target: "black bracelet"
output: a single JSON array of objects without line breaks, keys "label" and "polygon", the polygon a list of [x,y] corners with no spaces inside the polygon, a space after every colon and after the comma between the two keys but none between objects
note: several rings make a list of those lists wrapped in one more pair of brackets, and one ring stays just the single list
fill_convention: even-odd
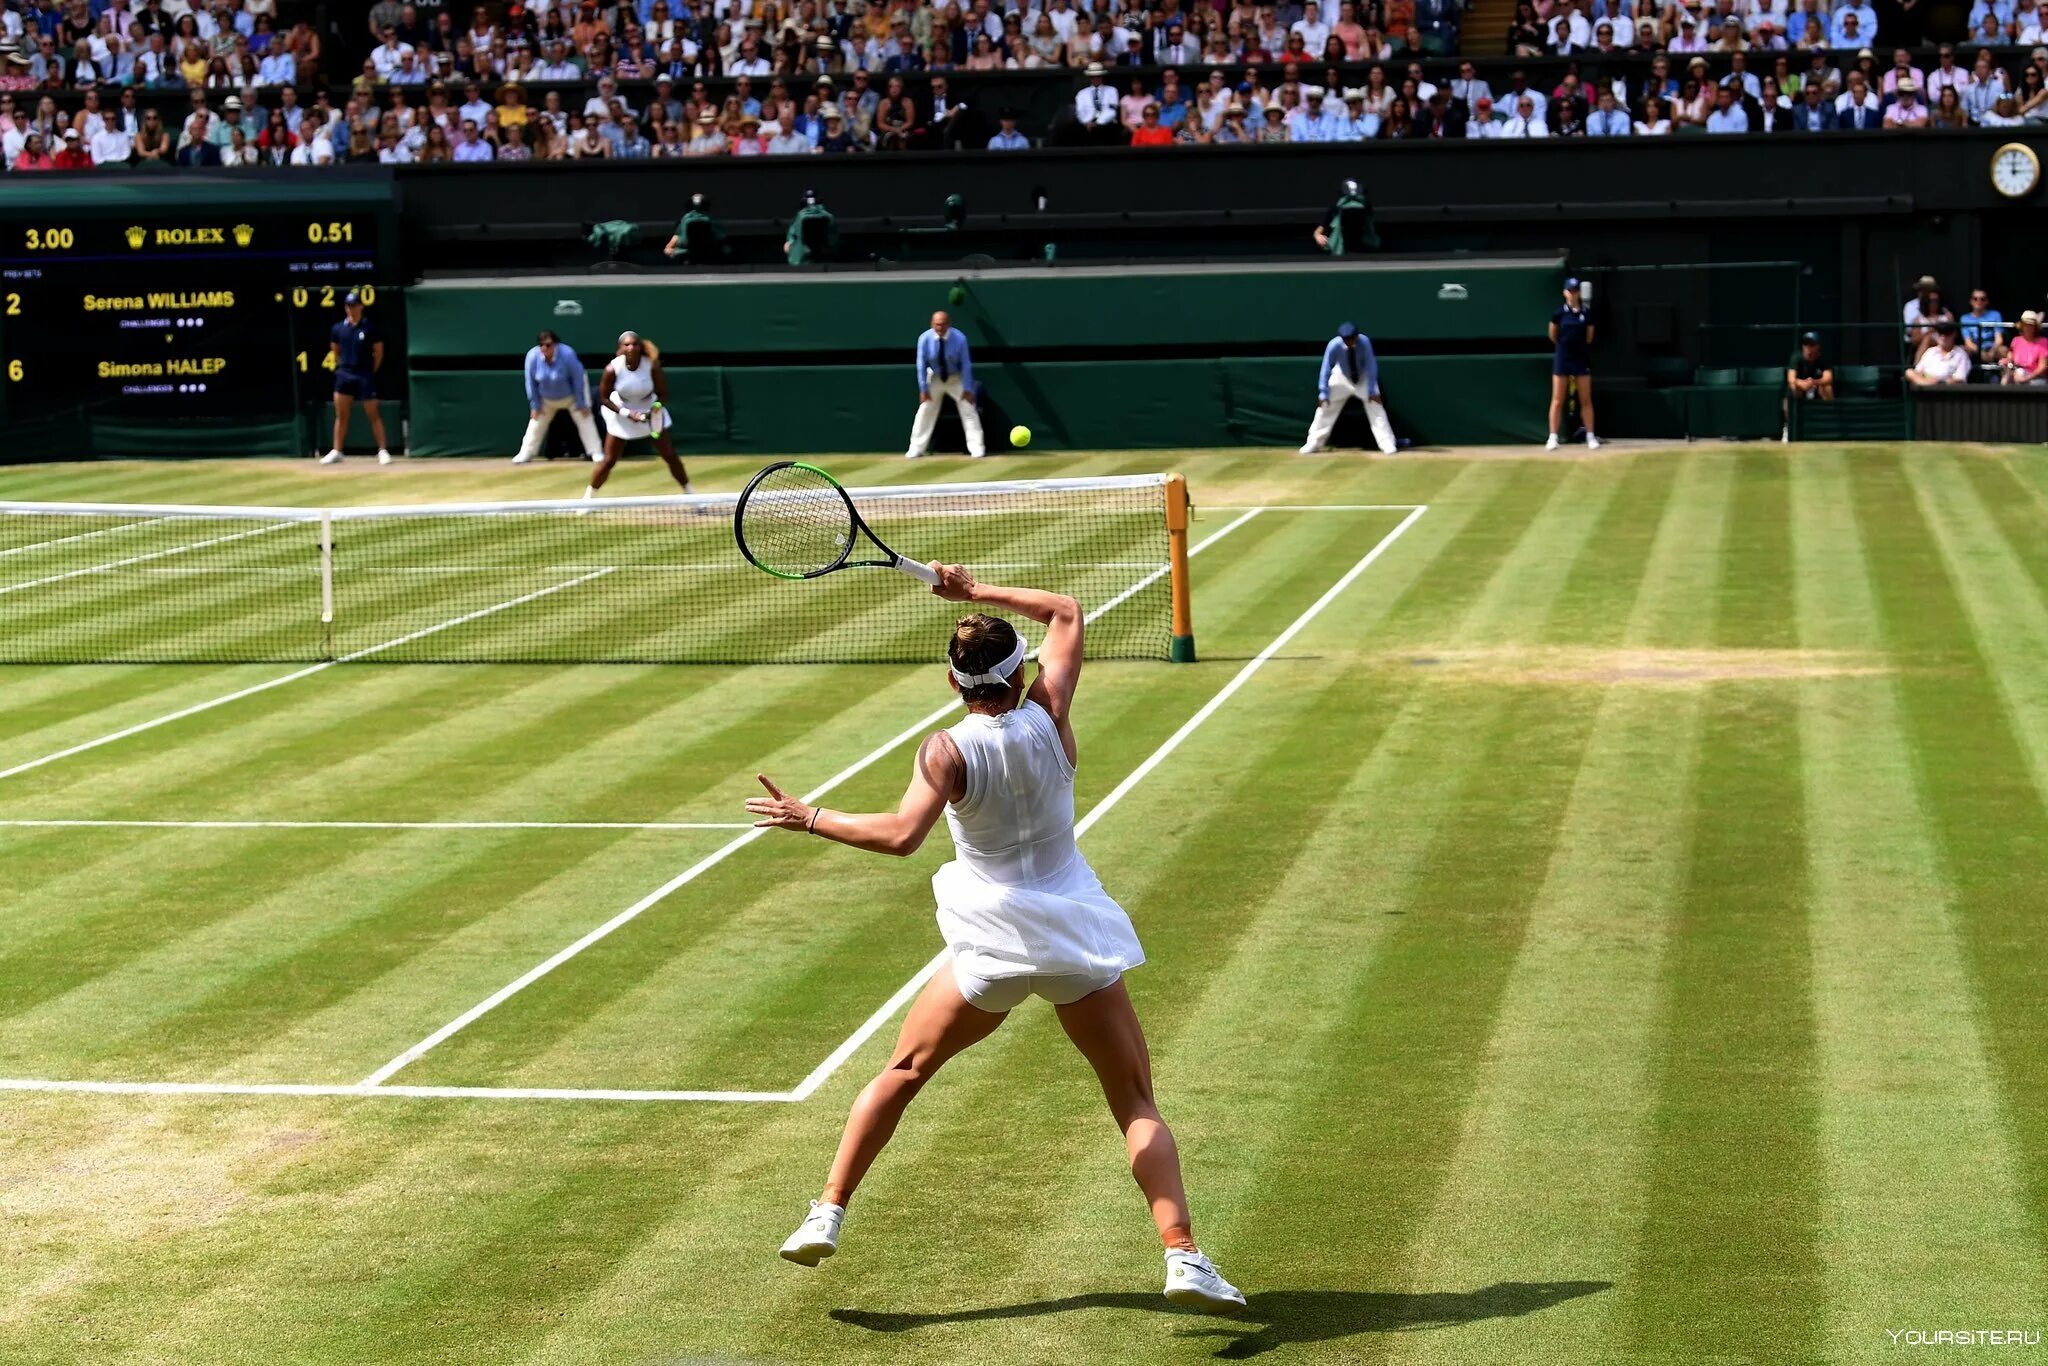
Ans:
[{"label": "black bracelet", "polygon": [[822,808],[813,808],[813,812],[806,826],[807,833],[815,833],[815,827],[819,816],[822,812]]}]

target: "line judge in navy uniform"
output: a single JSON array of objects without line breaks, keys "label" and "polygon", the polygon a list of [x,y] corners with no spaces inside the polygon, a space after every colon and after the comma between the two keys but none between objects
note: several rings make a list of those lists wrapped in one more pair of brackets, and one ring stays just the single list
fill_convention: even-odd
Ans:
[{"label": "line judge in navy uniform", "polygon": [[1600,445],[1594,430],[1594,411],[1590,381],[1590,347],[1595,329],[1582,299],[1581,281],[1576,278],[1566,278],[1563,287],[1564,302],[1551,319],[1547,333],[1554,346],[1553,373],[1548,418],[1549,433],[1545,448],[1552,451],[1560,446],[1559,431],[1569,388],[1576,385],[1580,415],[1589,449]]},{"label": "line judge in navy uniform", "polygon": [[392,460],[377,398],[375,376],[382,364],[385,347],[376,325],[366,318],[360,294],[351,290],[345,297],[345,318],[331,328],[330,347],[335,376],[334,402],[336,414],[332,448],[318,463],[339,464],[354,402],[362,401],[376,441],[378,464],[387,466]]},{"label": "line judge in navy uniform", "polygon": [[942,310],[932,314],[931,325],[917,340],[914,359],[920,403],[915,415],[907,458],[919,458],[927,452],[944,399],[953,398],[960,415],[970,456],[980,458],[986,454],[983,430],[974,395],[971,357],[966,336],[951,326],[949,314]]},{"label": "line judge in navy uniform", "polygon": [[1318,404],[1308,436],[1298,454],[1315,455],[1329,439],[1345,406],[1355,397],[1362,401],[1375,442],[1382,453],[1393,454],[1398,446],[1381,398],[1376,357],[1370,342],[1352,322],[1344,322],[1326,346],[1319,371]]}]

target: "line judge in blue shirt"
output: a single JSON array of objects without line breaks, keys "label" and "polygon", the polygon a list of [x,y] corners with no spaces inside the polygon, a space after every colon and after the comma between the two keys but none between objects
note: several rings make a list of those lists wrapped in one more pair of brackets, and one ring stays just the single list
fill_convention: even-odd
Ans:
[{"label": "line judge in blue shirt", "polygon": [[919,458],[927,452],[944,399],[952,397],[960,414],[970,457],[981,458],[986,454],[983,431],[975,400],[971,357],[966,336],[951,326],[949,314],[940,310],[932,315],[931,325],[916,342],[914,361],[920,402],[914,420],[907,458]]},{"label": "line judge in blue shirt", "polygon": [[1318,390],[1319,401],[1308,436],[1298,454],[1306,456],[1318,453],[1328,440],[1345,406],[1354,398],[1361,398],[1375,442],[1382,453],[1393,454],[1398,446],[1382,401],[1375,354],[1368,338],[1364,337],[1352,322],[1344,322],[1326,346],[1320,368]]},{"label": "line judge in blue shirt", "polygon": [[528,464],[539,455],[554,416],[565,409],[569,410],[587,458],[594,462],[602,460],[602,443],[593,420],[585,369],[573,348],[563,344],[551,330],[539,331],[536,345],[526,354],[523,369],[530,420],[513,464]]}]

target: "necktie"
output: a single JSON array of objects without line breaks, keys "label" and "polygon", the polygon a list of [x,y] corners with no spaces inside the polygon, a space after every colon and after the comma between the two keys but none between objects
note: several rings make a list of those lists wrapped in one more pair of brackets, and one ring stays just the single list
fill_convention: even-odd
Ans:
[{"label": "necktie", "polygon": [[1346,373],[1355,388],[1358,379],[1357,368],[1357,358],[1355,349],[1347,345],[1344,350],[1344,357]]},{"label": "necktie", "polygon": [[945,342],[944,338],[935,338],[935,344],[937,355],[937,370],[938,378],[942,383],[949,378],[948,373]]}]

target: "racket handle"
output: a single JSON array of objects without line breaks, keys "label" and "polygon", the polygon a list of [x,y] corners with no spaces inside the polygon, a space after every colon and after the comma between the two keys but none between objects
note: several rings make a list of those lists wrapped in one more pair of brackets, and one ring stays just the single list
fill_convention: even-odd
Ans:
[{"label": "racket handle", "polygon": [[940,576],[925,564],[911,560],[898,554],[894,560],[893,567],[903,573],[934,587],[938,586],[941,581]]}]

